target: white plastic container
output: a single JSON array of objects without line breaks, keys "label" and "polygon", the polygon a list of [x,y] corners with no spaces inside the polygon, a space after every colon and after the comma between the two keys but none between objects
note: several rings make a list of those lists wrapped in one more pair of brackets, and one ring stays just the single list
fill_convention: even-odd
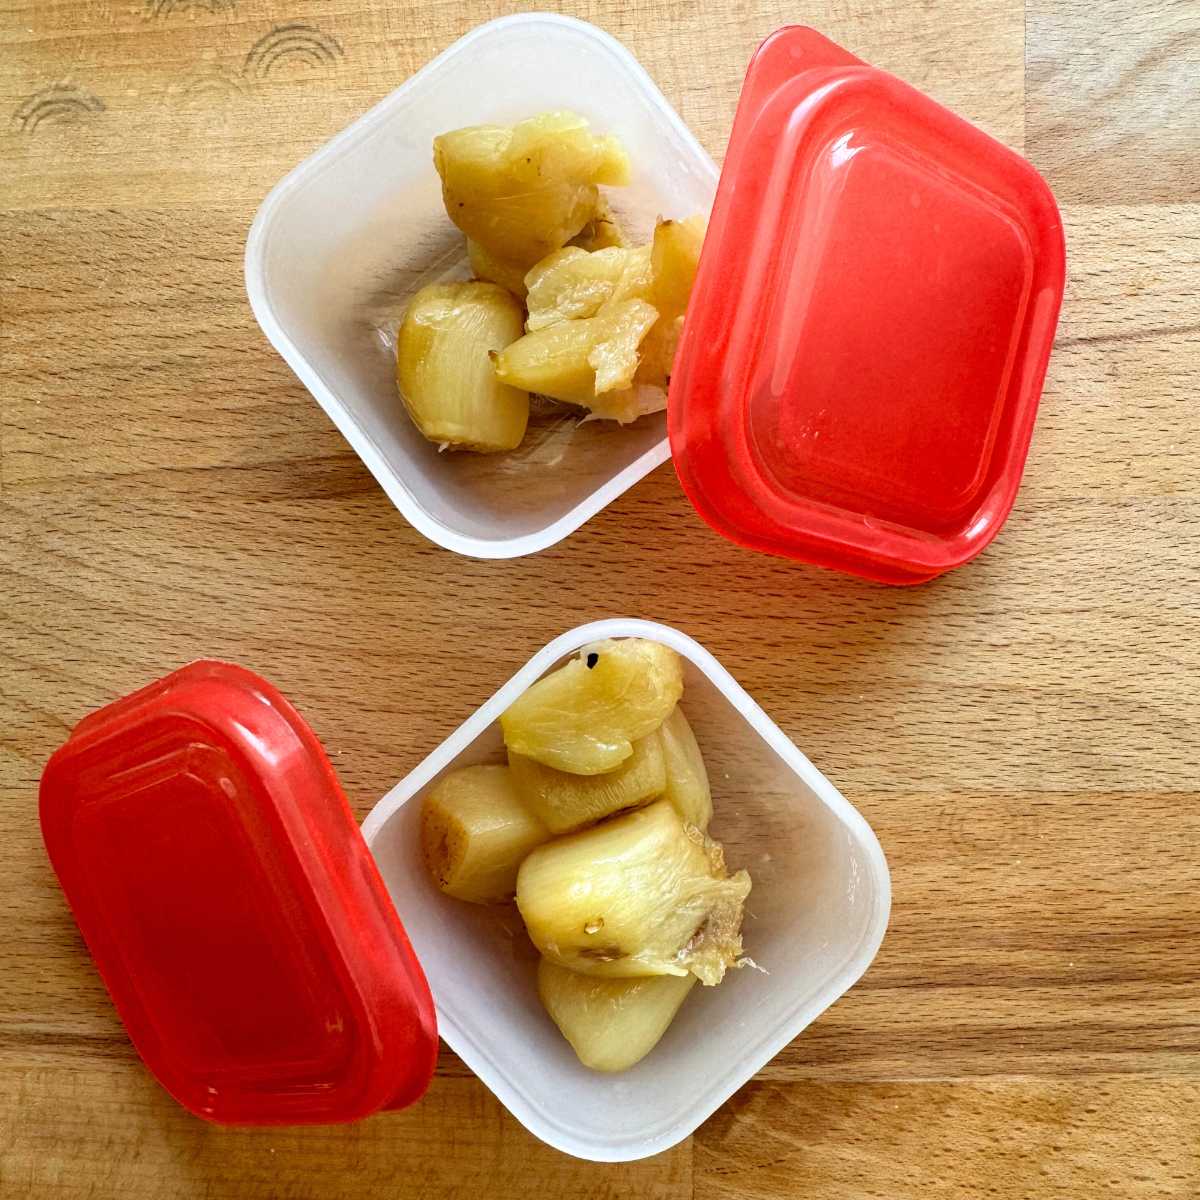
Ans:
[{"label": "white plastic container", "polygon": [[[711,655],[689,637],[666,626],[635,620],[609,620],[579,627],[551,642],[374,808],[362,829],[429,981],[443,1039],[533,1134],[564,1152],[596,1161],[628,1161],[666,1150],[688,1135],[863,975],[882,941],[890,910],[890,877],[880,845],[865,820],[762,711]],[[498,716],[534,681],[584,646],[604,637],[647,637],[674,647],[685,659],[684,706],[705,755],[715,796],[714,835],[724,843],[731,868],[747,867],[754,879],[744,931],[746,950],[766,973],[746,968],[729,974],[718,988],[695,987],[659,1046],[632,1070],[611,1077],[584,1068],[541,1007],[535,988],[536,957],[514,912],[506,925],[496,911],[454,901],[435,889],[420,859],[418,799],[446,770],[504,758]]]},{"label": "white plastic container", "polygon": [[414,429],[396,395],[392,337],[412,293],[432,279],[469,277],[462,237],[445,216],[430,146],[436,134],[470,124],[514,122],[541,111],[569,108],[622,138],[635,168],[634,185],[609,193],[619,214],[637,238],[648,238],[658,214],[682,217],[711,209],[718,169],[634,58],[609,35],[583,22],[547,13],[505,17],[474,29],[288,175],[269,195],[251,226],[244,270],[250,302],[262,329],[410,522],[431,540],[459,553],[488,558],[513,558],[552,546],[669,456],[664,413],[627,426],[562,416],[556,424],[532,427],[521,448],[505,455],[441,454]]}]

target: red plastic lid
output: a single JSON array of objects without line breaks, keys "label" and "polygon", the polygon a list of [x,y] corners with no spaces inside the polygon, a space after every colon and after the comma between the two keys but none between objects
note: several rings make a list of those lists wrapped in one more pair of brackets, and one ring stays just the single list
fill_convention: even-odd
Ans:
[{"label": "red plastic lid", "polygon": [[920,582],[971,559],[992,540],[1012,507],[1026,456],[1061,302],[1065,266],[1060,214],[1045,182],[1025,160],[901,81],[866,65],[810,29],[779,30],[758,49],[746,76],[671,385],[669,421],[673,459],[688,497],[713,528],[740,544],[894,583]]},{"label": "red plastic lid", "polygon": [[279,692],[248,670],[216,662],[198,662],[87,718],[52,757],[42,777],[40,803],[44,841],[76,919],[136,1048],[161,1083],[189,1110],[212,1121],[235,1123],[321,1123],[348,1120],[409,1104],[424,1094],[438,1054],[435,1015],[429,988],[327,758],[313,733]]}]

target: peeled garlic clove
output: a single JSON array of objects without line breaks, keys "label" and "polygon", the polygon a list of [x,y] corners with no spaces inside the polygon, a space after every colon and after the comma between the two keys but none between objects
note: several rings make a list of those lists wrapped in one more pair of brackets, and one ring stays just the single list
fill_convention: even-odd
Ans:
[{"label": "peeled garlic clove", "polygon": [[451,131],[434,139],[434,163],[442,181],[443,200],[448,216],[466,235],[498,257],[525,270],[575,236],[593,217],[601,204],[597,184],[623,184],[629,181],[629,162],[618,138],[591,134],[586,121],[572,112],[543,113],[511,127],[477,126]]},{"label": "peeled garlic clove", "polygon": [[712,818],[713,808],[709,780],[699,745],[681,707],[677,706],[658,731],[664,753],[666,781],[663,796],[676,810],[685,822],[705,832]]},{"label": "peeled garlic clove", "polygon": [[397,338],[397,381],[402,401],[422,435],[440,445],[483,451],[510,450],[521,444],[530,411],[527,392],[496,380],[490,356],[521,336],[524,310],[511,293],[491,282],[473,282],[428,285],[416,294],[405,316]]},{"label": "peeled garlic clove", "polygon": [[686,827],[669,803],[662,801],[541,846],[525,859],[518,874],[517,903],[532,941],[544,957],[577,972],[611,978],[693,974],[705,984],[719,984],[727,968],[736,964],[742,952],[740,932],[744,902],[752,884],[745,870],[727,878],[721,849],[693,827]]},{"label": "peeled garlic clove", "polygon": [[557,770],[513,751],[509,751],[509,765],[519,794],[529,809],[535,813],[553,834],[572,832],[622,810],[633,808],[663,794],[667,782],[664,753],[658,732],[634,742],[632,755],[615,771],[594,775],[580,775]]},{"label": "peeled garlic clove", "polygon": [[469,261],[472,271],[477,279],[492,282],[504,288],[520,300],[526,296],[525,277],[525,269],[495,255],[478,243],[468,239],[467,244]]},{"label": "peeled garlic clove", "polygon": [[596,372],[587,359],[598,338],[593,320],[563,321],[526,334],[498,353],[494,360],[495,376],[501,384],[546,396],[568,403],[586,405],[595,397]]},{"label": "peeled garlic clove", "polygon": [[657,319],[657,311],[643,301],[631,300],[616,305],[607,302],[596,317],[559,321],[530,332],[497,354],[494,361],[496,377],[503,384],[591,408],[603,393],[630,387],[639,362],[638,347]]},{"label": "peeled garlic clove", "polygon": [[450,896],[478,903],[499,902],[513,898],[519,866],[531,850],[548,840],[550,831],[521,803],[507,766],[470,766],[445,774],[423,798],[421,836],[424,861],[439,888]]},{"label": "peeled garlic clove", "polygon": [[588,362],[595,372],[595,396],[631,387],[639,362],[638,348],[658,319],[657,309],[644,301],[632,300],[616,306],[609,306],[596,320],[603,330],[589,354]]},{"label": "peeled garlic clove", "polygon": [[609,303],[615,305],[635,300],[652,303],[653,276],[652,263],[652,245],[646,245],[627,251],[623,270],[613,289]]},{"label": "peeled garlic clove", "polygon": [[574,1050],[582,1064],[596,1071],[615,1072],[630,1068],[643,1058],[660,1040],[696,981],[695,976],[662,976],[634,979],[605,979],[580,975],[543,958],[538,968],[538,991],[545,1009]]},{"label": "peeled garlic clove", "polygon": [[636,376],[639,382],[668,386],[698,265],[706,229],[704,218],[695,216],[683,221],[660,221],[655,229],[650,258],[650,282],[646,298],[659,312],[660,318],[641,346],[641,360]]},{"label": "peeled garlic clove", "polygon": [[694,216],[685,220],[660,220],[656,226],[651,249],[651,264],[653,287],[651,302],[672,316],[681,315],[686,311],[698,266],[706,230],[706,222],[702,216]]},{"label": "peeled garlic clove", "polygon": [[585,775],[596,775],[615,770],[633,754],[633,743],[655,731],[673,710],[683,692],[682,664],[676,652],[661,643],[635,637],[596,643],[527,689],[499,719],[507,749],[562,771]]},{"label": "peeled garlic clove", "polygon": [[631,174],[629,159],[619,139],[613,134],[593,135],[586,119],[570,111],[546,112],[515,125],[505,156],[506,163],[515,178],[538,183],[548,179],[586,179],[594,183],[612,186],[624,186],[629,183]]},{"label": "peeled garlic clove", "polygon": [[531,332],[567,320],[585,319],[594,316],[610,297],[623,272],[628,251],[616,247],[591,253],[572,246],[553,253],[534,266],[528,274],[528,316],[525,329]]}]

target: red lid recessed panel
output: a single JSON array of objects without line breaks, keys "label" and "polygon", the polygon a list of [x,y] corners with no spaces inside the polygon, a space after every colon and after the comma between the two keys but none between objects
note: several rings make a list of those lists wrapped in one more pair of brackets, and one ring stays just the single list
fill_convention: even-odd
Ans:
[{"label": "red lid recessed panel", "polygon": [[290,1123],[343,1121],[412,1102],[425,1091],[437,1053],[436,1019],[426,982],[328,761],[311,730],[276,689],[248,671],[221,663],[197,663],[86,719],[48,763],[41,785],[41,817],[47,849],[88,945],[139,1053],[164,1086],[188,1109],[211,1120],[235,1123]]},{"label": "red lid recessed panel", "polygon": [[992,539],[1011,507],[1024,463],[1060,304],[1064,269],[1060,218],[1049,190],[1028,162],[891,75],[869,68],[807,28],[777,32],[758,52],[747,74],[672,382],[669,419],[673,454],[683,486],[702,515],[719,531],[742,544],[892,582],[918,582],[968,560]]}]

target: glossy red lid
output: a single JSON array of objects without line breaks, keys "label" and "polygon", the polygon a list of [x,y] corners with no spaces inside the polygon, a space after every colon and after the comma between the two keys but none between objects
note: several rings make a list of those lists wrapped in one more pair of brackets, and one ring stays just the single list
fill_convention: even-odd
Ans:
[{"label": "glossy red lid", "polygon": [[425,1092],[437,1055],[436,1021],[426,981],[328,760],[314,734],[280,692],[245,668],[200,661],[87,718],[51,758],[41,779],[40,804],[44,841],[75,917],[136,1048],[161,1083],[189,1110],[212,1121],[235,1123],[320,1123],[348,1120],[411,1103]]},{"label": "glossy red lid", "polygon": [[1025,160],[900,80],[867,66],[812,30],[793,26],[773,34],[752,59],[741,98],[671,384],[669,422],[674,461],[688,497],[713,528],[740,544],[894,583],[920,582],[971,559],[992,540],[1012,507],[1026,457],[1062,295],[1065,265],[1060,215],[1046,183]]}]

